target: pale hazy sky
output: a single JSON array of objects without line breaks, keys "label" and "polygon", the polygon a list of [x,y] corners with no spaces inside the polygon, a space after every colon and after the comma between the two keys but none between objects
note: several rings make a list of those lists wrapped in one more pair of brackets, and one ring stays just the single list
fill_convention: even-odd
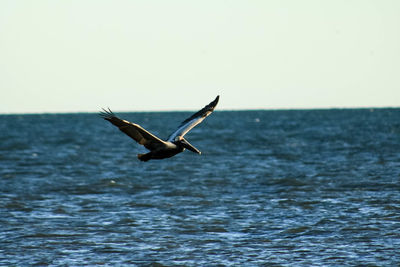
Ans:
[{"label": "pale hazy sky", "polygon": [[196,110],[221,94],[219,109],[367,107],[400,106],[400,0],[303,0],[183,1],[61,0],[0,0],[0,113],[97,111],[102,107],[109,107],[116,111],[169,110]]}]

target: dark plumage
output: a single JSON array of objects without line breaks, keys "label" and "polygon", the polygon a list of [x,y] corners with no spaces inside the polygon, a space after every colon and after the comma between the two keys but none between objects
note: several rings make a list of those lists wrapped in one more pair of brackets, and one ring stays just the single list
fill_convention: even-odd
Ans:
[{"label": "dark plumage", "polygon": [[197,112],[182,122],[176,131],[165,141],[159,138],[146,130],[139,125],[119,118],[109,109],[107,110],[103,109],[103,112],[100,112],[100,116],[119,128],[120,130],[150,151],[146,154],[138,154],[138,159],[142,161],[147,161],[151,159],[162,159],[170,157],[182,152],[186,149],[188,149],[196,153],[201,154],[201,152],[182,137],[188,132],[202,121],[213,112],[219,100],[219,95],[213,101]]}]

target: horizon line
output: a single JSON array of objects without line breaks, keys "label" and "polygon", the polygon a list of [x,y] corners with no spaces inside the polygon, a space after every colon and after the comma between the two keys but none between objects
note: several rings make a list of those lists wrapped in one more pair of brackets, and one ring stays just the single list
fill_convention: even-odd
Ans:
[{"label": "horizon line", "polygon": [[[292,111],[319,110],[340,110],[363,109],[399,109],[400,106],[350,106],[336,107],[310,107],[278,108],[236,108],[228,109],[230,108],[217,109],[213,112],[218,111],[227,112],[234,111],[232,112],[239,111],[287,111],[294,110]],[[86,111],[82,110],[74,111],[44,111],[22,112],[0,112],[0,115],[29,115],[62,114],[78,114],[87,113],[87,114],[100,112],[100,108],[99,111],[94,111],[90,110]],[[195,109],[192,110],[188,109],[178,109],[164,110],[162,109],[158,110],[155,109],[151,110],[112,110],[116,113],[146,113],[169,112],[192,112],[197,110]]]}]

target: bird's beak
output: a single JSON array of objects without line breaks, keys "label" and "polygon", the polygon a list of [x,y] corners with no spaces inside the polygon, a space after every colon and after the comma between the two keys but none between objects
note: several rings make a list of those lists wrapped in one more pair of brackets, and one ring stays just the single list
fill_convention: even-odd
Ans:
[{"label": "bird's beak", "polygon": [[180,141],[183,147],[190,150],[190,151],[200,154],[202,153],[196,148],[192,145],[186,140],[183,137]]}]

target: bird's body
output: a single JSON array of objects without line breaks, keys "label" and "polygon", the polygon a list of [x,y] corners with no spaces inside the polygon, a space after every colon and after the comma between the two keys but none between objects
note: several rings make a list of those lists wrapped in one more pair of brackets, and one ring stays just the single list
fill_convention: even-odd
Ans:
[{"label": "bird's body", "polygon": [[175,144],[171,142],[167,142],[165,145],[155,150],[149,152],[145,154],[138,154],[138,158],[142,161],[146,161],[152,159],[161,159],[168,158],[174,156],[179,153],[183,152],[186,149],[182,146],[179,146],[179,144]]},{"label": "bird's body", "polygon": [[170,135],[168,139],[164,141],[146,130],[139,125],[119,118],[110,110],[103,110],[105,111],[100,113],[103,118],[119,128],[123,132],[140,144],[146,147],[150,152],[143,154],[138,154],[138,159],[142,161],[147,161],[151,159],[162,159],[171,157],[188,149],[196,153],[201,154],[201,152],[182,137],[188,132],[197,125],[203,121],[206,117],[212,113],[219,100],[219,95],[216,99],[199,111],[194,114],[183,122],[174,133]]}]

